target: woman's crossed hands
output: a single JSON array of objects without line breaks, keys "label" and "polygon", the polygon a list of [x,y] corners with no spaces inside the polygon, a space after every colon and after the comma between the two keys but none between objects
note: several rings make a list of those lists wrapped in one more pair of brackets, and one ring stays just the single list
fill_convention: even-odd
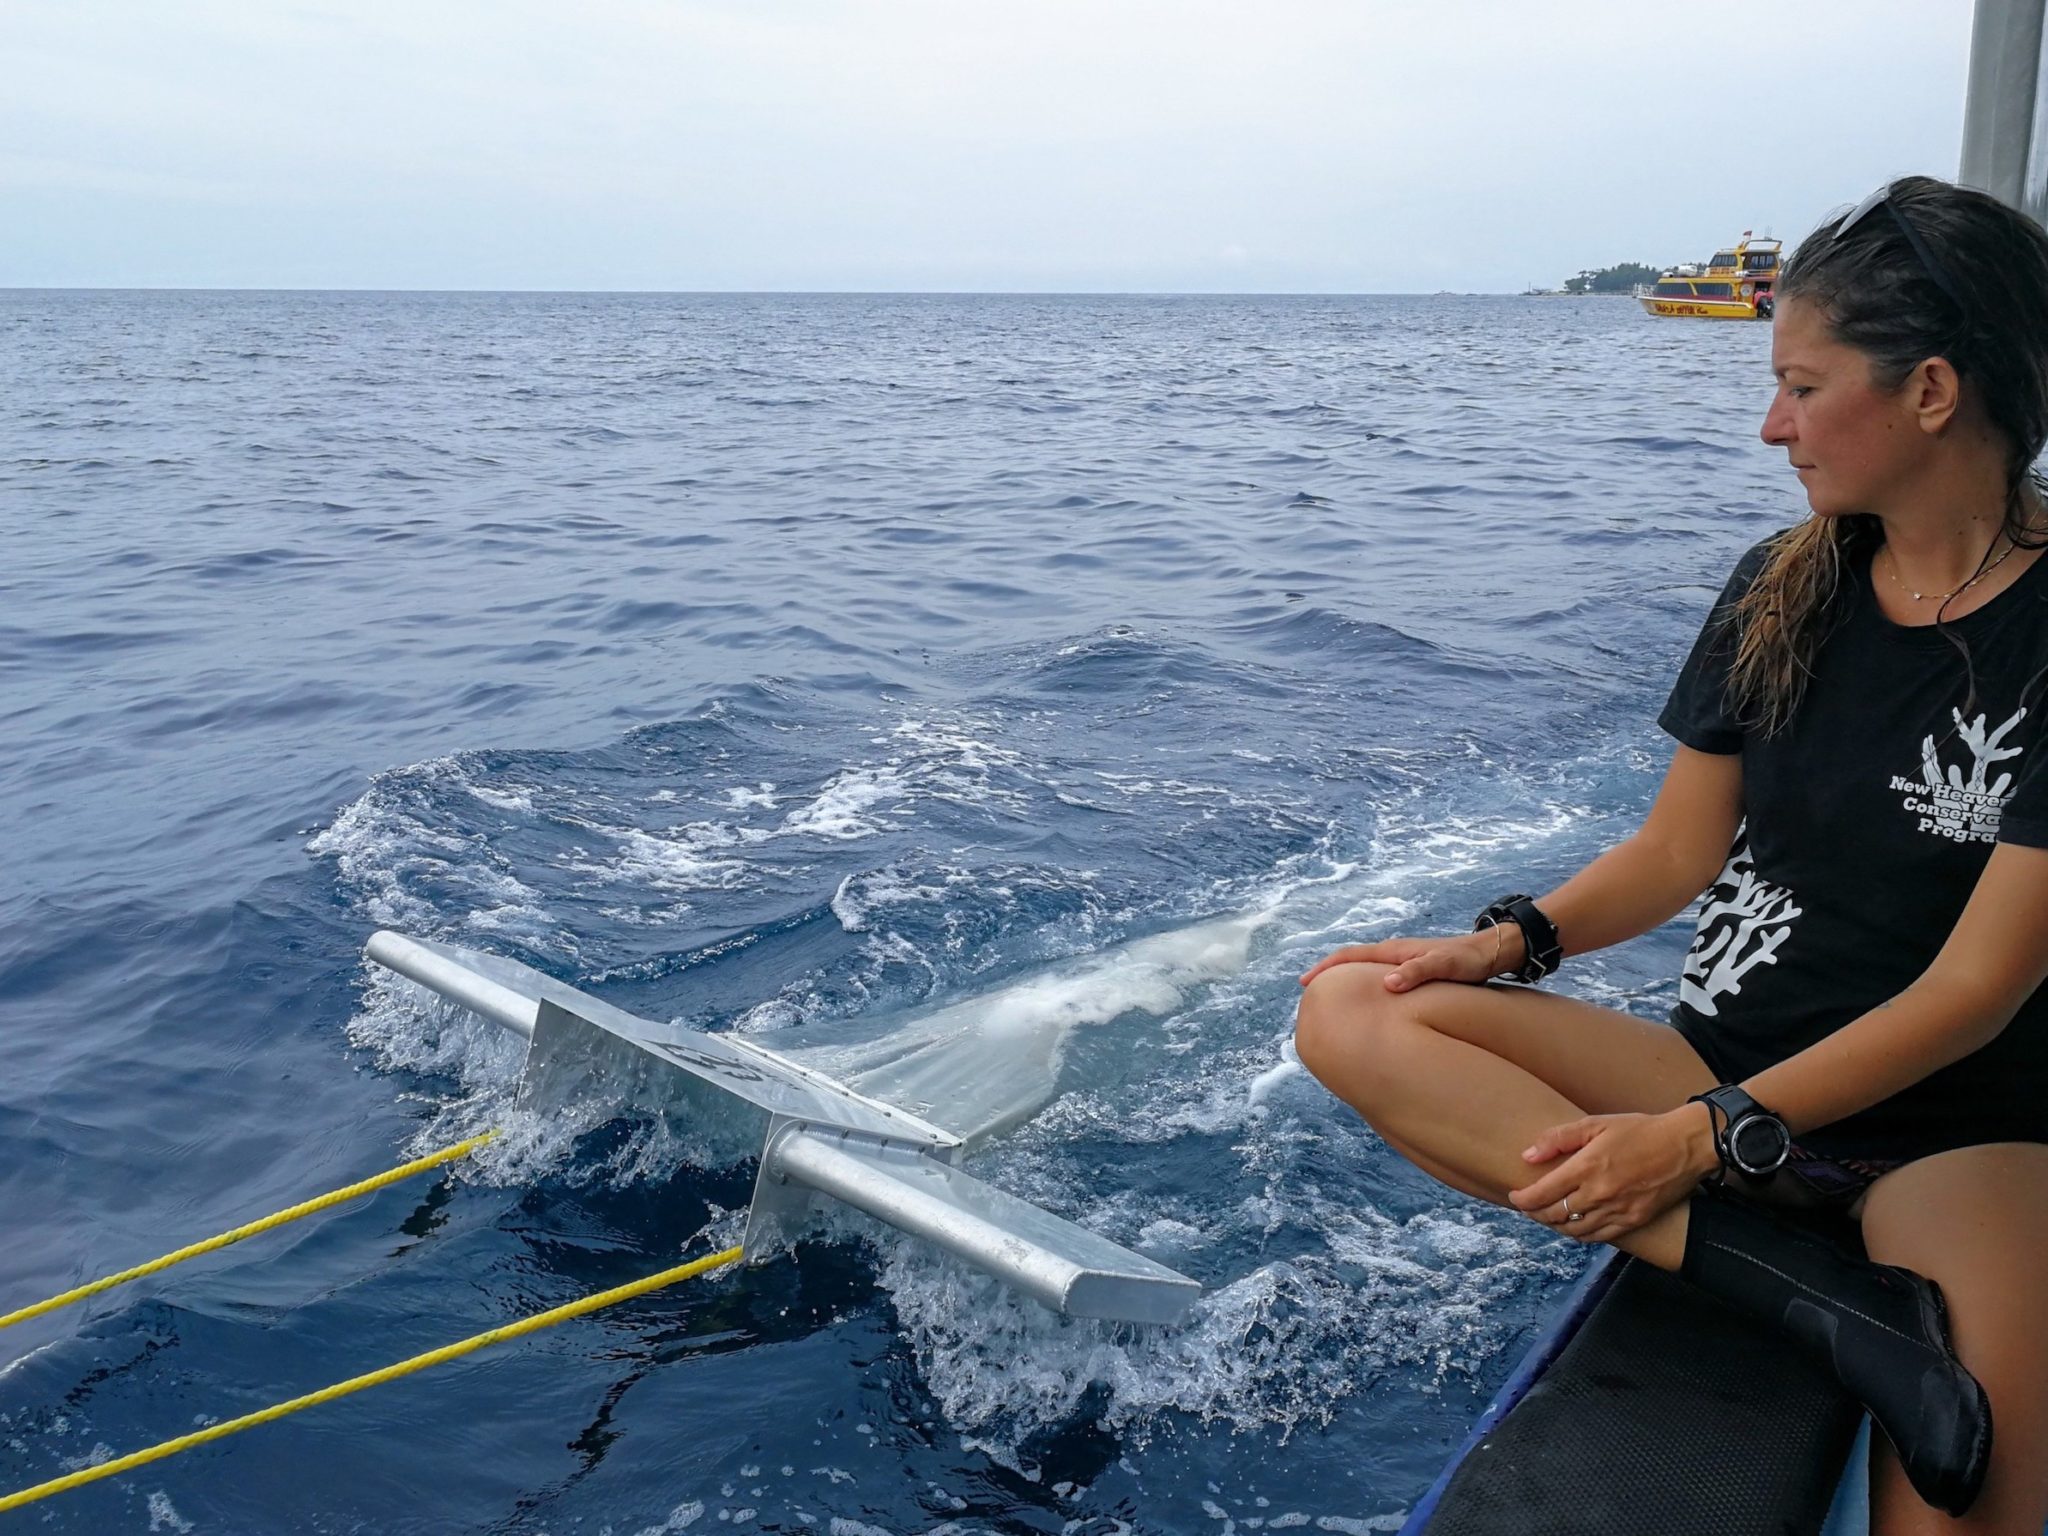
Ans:
[{"label": "woman's crossed hands", "polygon": [[[1644,1225],[1686,1197],[1719,1165],[1710,1122],[1704,1107],[1690,1104],[1667,1113],[1590,1116],[1545,1130],[1521,1156],[1540,1175],[1507,1197],[1514,1208],[1567,1236],[1587,1242],[1611,1242]],[[1299,978],[1304,986],[1335,966],[1369,962],[1391,966],[1382,980],[1389,991],[1402,992],[1436,979],[1477,985],[1521,966],[1526,954],[1520,927],[1507,924],[1463,935],[1414,939],[1398,938],[1344,946],[1323,957]]]}]

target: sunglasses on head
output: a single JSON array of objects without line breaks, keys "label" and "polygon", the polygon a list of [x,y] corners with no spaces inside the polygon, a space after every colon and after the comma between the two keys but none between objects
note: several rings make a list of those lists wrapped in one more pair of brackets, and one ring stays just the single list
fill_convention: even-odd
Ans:
[{"label": "sunglasses on head", "polygon": [[1969,313],[1958,288],[1941,263],[1906,216],[1891,199],[1892,183],[1886,183],[1870,193],[1833,224],[1831,237],[1838,242],[1872,211],[1881,206],[1888,212],[1930,279],[1964,315]]}]

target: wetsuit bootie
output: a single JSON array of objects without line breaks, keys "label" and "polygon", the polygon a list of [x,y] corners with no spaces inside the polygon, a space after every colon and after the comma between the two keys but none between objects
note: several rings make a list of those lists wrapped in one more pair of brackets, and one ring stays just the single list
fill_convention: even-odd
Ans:
[{"label": "wetsuit bootie", "polygon": [[1792,1337],[1864,1405],[1897,1451],[1908,1479],[1923,1501],[1951,1515],[1962,1515],[1980,1491],[1988,1465],[1992,1434],[1989,1398],[1954,1352],[1940,1288],[1912,1270],[1862,1259],[1738,1196],[1704,1190],[1692,1200],[1681,1276],[1719,1299]]}]

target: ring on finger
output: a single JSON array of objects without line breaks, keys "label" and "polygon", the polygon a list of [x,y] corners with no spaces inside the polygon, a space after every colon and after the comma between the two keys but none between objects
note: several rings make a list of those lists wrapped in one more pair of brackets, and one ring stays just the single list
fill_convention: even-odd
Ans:
[{"label": "ring on finger", "polygon": [[1571,1199],[1569,1194],[1564,1197],[1563,1203],[1566,1215],[1566,1222],[1571,1223],[1576,1223],[1582,1220],[1586,1213],[1582,1211],[1574,1212],[1571,1207]]}]

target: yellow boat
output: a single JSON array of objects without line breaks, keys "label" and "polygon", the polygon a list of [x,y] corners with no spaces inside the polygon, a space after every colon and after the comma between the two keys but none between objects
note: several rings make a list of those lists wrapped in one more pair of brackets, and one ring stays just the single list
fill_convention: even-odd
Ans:
[{"label": "yellow boat", "polygon": [[1703,266],[1681,266],[1664,273],[1654,285],[1637,285],[1635,294],[1645,311],[1653,316],[1723,319],[1769,319],[1773,311],[1773,288],[1780,264],[1782,242],[1769,238],[1753,238],[1748,230],[1733,247],[1719,251]]}]

